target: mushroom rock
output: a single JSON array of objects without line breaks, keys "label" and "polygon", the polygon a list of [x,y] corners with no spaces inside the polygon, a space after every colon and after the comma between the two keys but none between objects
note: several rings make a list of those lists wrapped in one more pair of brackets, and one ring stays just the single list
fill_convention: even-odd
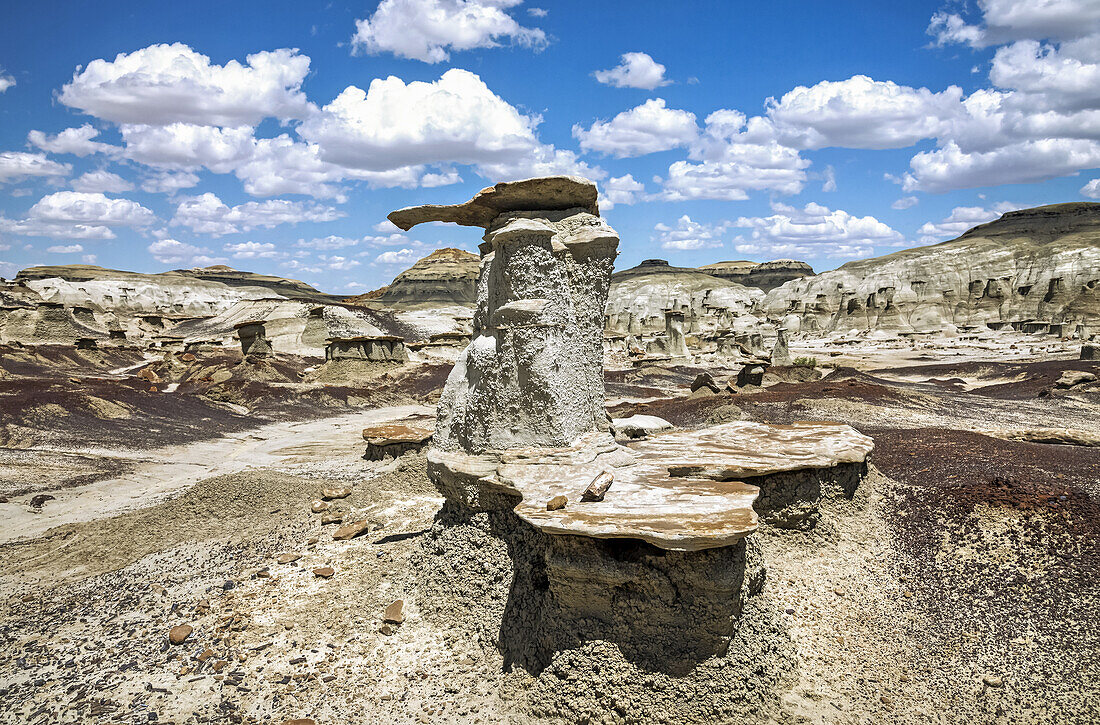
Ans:
[{"label": "mushroom rock", "polygon": [[[597,215],[595,185],[569,176],[499,184],[456,207],[417,207],[394,213],[390,218],[403,229],[424,221],[451,221],[485,228],[472,340],[451,371],[438,405],[436,428],[427,456],[429,478],[446,499],[423,549],[432,582],[467,590],[482,566],[483,545],[506,551],[512,567],[506,603],[492,611],[501,612],[498,646],[505,660],[538,676],[559,656],[598,657],[588,644],[609,641],[637,668],[692,676],[700,662],[725,654],[745,604],[763,585],[762,557],[751,536],[761,523],[753,504],[765,488],[777,511],[795,510],[788,518],[811,521],[815,503],[829,490],[830,480],[801,481],[808,471],[863,465],[871,443],[847,426],[719,426],[715,429],[661,433],[626,446],[613,439],[605,412],[602,368],[604,311],[619,236]],[[850,489],[849,479],[838,476],[840,489]]]},{"label": "mushroom rock", "polygon": [[265,325],[263,320],[250,320],[234,325],[241,343],[242,355],[247,356],[266,357],[274,354],[272,347],[266,337]]},{"label": "mushroom rock", "polygon": [[589,181],[577,176],[550,176],[511,182],[502,182],[482,190],[469,201],[455,205],[425,205],[401,209],[388,215],[389,220],[401,229],[407,231],[417,224],[435,221],[450,222],[465,226],[487,227],[503,213],[517,211],[542,211],[578,209],[594,216],[599,216],[596,186]]},{"label": "mushroom rock", "polygon": [[367,443],[366,460],[382,460],[388,457],[396,458],[409,451],[420,451],[428,445],[434,432],[434,421],[428,418],[412,418],[403,420],[373,425],[364,429],[362,434]]}]

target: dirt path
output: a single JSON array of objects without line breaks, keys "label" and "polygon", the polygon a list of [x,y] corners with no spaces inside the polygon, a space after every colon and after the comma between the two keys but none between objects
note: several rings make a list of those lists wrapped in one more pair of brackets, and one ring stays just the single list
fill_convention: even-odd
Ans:
[{"label": "dirt path", "polygon": [[[368,424],[420,414],[434,414],[434,410],[424,406],[396,406],[356,412],[337,417],[300,422],[281,422],[260,427],[250,431],[180,446],[172,446],[148,452],[137,466],[125,474],[78,487],[50,492],[55,497],[37,511],[21,500],[0,504],[0,515],[7,523],[0,532],[0,543],[37,536],[56,526],[99,519],[154,505],[182,492],[203,479],[234,473],[247,469],[292,464],[311,458],[320,460],[330,446],[360,445],[359,429]],[[309,451],[303,452],[302,443],[308,443]]]}]

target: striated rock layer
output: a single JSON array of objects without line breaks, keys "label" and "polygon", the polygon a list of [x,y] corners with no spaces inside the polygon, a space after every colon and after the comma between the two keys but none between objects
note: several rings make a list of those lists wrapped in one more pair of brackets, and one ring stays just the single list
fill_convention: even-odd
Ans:
[{"label": "striated rock layer", "polygon": [[1100,321],[1100,202],[1053,205],[1005,213],[999,220],[975,227],[956,239],[936,245],[905,250],[877,258],[850,262],[833,271],[787,283],[769,292],[761,304],[764,311],[793,332],[820,332],[837,330],[950,331],[960,326],[1034,321],[1094,325]]},{"label": "striated rock layer", "polygon": [[815,275],[812,267],[803,261],[780,259],[761,263],[746,261],[730,261],[714,263],[698,267],[699,271],[747,286],[769,291],[789,281]]}]

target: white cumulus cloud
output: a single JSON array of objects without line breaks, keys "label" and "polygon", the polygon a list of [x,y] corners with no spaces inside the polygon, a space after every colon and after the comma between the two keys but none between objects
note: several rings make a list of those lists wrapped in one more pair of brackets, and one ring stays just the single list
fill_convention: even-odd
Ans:
[{"label": "white cumulus cloud", "polygon": [[260,52],[247,56],[245,65],[233,59],[223,65],[212,64],[210,58],[181,43],[152,45],[128,54],[122,52],[112,61],[97,59],[75,73],[72,81],[63,86],[59,98],[62,103],[99,118],[121,124],[166,125],[179,122],[203,125],[232,126],[254,126],[268,116],[282,120],[302,118],[309,113],[310,105],[300,87],[309,69],[310,59],[292,48]]},{"label": "white cumulus cloud", "polygon": [[116,146],[92,140],[99,135],[100,131],[90,124],[85,124],[79,127],[69,128],[51,137],[41,131],[33,130],[28,133],[28,139],[30,143],[44,151],[56,154],[71,154],[82,157],[95,153],[113,153],[119,150]]},{"label": "white cumulus cloud", "polygon": [[634,88],[652,90],[670,83],[665,77],[666,66],[656,62],[649,54],[641,52],[628,52],[621,56],[619,65],[611,69],[594,71],[593,75],[599,83],[622,88]]},{"label": "white cumulus cloud", "polygon": [[269,228],[283,224],[295,224],[305,222],[328,222],[341,217],[345,214],[330,206],[278,199],[246,203],[231,207],[227,205],[213,193],[208,192],[201,195],[184,199],[178,205],[170,225],[187,227],[196,233],[209,234],[214,237],[260,228]]},{"label": "white cumulus cloud", "polygon": [[30,177],[51,177],[55,178],[67,176],[72,170],[71,165],[58,162],[48,159],[44,153],[10,152],[0,152],[0,183],[4,183],[21,180]]},{"label": "white cumulus cloud", "polygon": [[1100,178],[1097,178],[1090,181],[1080,189],[1080,193],[1084,196],[1094,199],[1100,199]]},{"label": "white cumulus cloud", "polygon": [[721,236],[728,227],[728,224],[710,225],[693,221],[686,213],[678,219],[675,226],[659,223],[654,227],[655,233],[653,240],[659,242],[663,249],[686,251],[722,247]]},{"label": "white cumulus cloud", "polygon": [[429,63],[440,63],[450,59],[450,52],[496,47],[504,41],[538,50],[548,43],[545,31],[520,25],[507,11],[521,4],[523,0],[382,0],[371,17],[356,21],[356,31],[352,39],[353,51],[374,54],[388,52],[400,57],[414,59]]},{"label": "white cumulus cloud", "polygon": [[211,265],[225,262],[226,258],[210,256],[210,249],[193,245],[169,238],[157,240],[147,246],[147,250],[158,262],[171,265]]},{"label": "white cumulus cloud", "polygon": [[741,217],[732,226],[751,229],[751,240],[737,240],[734,246],[740,252],[753,254],[846,257],[864,257],[873,255],[875,244],[898,243],[904,241],[903,235],[872,216],[855,216],[844,210],[832,210],[822,205],[811,202],[801,209],[778,203],[772,205],[773,214],[766,217]]},{"label": "white cumulus cloud", "polygon": [[133,184],[117,174],[104,170],[95,170],[86,173],[72,181],[72,186],[75,191],[85,192],[124,193],[134,189]]},{"label": "white cumulus cloud", "polygon": [[667,108],[665,99],[650,99],[641,105],[620,113],[609,121],[597,121],[587,128],[575,124],[571,132],[578,139],[583,150],[604,153],[620,158],[645,155],[691,144],[698,135],[699,131],[694,114],[687,111]]},{"label": "white cumulus cloud", "polygon": [[1017,206],[1007,202],[1000,202],[988,208],[982,207],[954,207],[949,216],[937,222],[927,222],[920,227],[918,233],[927,237],[943,238],[948,237],[956,237],[973,227],[999,218],[1004,212],[1014,210]]}]

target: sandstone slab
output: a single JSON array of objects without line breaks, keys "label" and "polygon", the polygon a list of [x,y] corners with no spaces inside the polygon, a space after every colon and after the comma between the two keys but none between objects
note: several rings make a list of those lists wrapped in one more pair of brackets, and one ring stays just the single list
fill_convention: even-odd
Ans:
[{"label": "sandstone slab", "polygon": [[598,216],[597,193],[596,185],[584,178],[573,176],[550,176],[510,182],[502,182],[484,189],[467,202],[453,205],[424,205],[397,210],[388,215],[389,220],[403,230],[407,231],[417,224],[434,221],[455,223],[460,225],[487,227],[500,214],[510,211],[562,210],[577,208]]}]

